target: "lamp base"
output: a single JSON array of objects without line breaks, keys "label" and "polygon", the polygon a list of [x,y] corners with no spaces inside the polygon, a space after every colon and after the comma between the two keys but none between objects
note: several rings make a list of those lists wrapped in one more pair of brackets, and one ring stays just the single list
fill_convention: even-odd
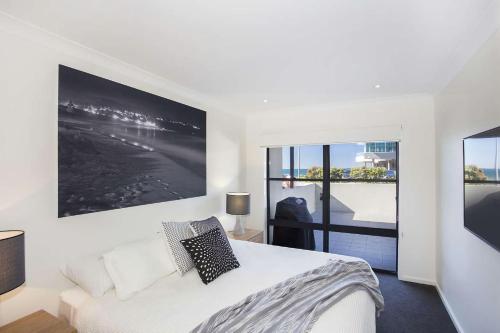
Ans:
[{"label": "lamp base", "polygon": [[236,217],[236,221],[233,232],[234,235],[243,235],[245,232],[244,226],[241,220],[241,218],[242,217],[238,216]]}]

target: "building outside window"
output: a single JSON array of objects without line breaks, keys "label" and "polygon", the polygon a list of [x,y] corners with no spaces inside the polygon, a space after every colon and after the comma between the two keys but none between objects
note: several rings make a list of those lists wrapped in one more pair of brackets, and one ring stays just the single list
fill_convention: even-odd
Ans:
[{"label": "building outside window", "polygon": [[365,144],[364,152],[357,153],[356,158],[356,162],[363,163],[365,167],[383,167],[389,170],[393,170],[396,162],[396,142],[370,142]]}]

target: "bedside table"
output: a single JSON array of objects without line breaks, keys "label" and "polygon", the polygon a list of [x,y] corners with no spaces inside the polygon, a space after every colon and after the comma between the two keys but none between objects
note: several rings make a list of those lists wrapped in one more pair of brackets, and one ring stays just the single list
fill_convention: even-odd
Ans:
[{"label": "bedside table", "polygon": [[76,329],[72,327],[64,321],[50,314],[45,311],[41,310],[15,321],[0,328],[0,333],[77,333]]},{"label": "bedside table", "polygon": [[248,241],[258,243],[263,243],[263,231],[256,230],[250,229],[245,229],[245,233],[242,235],[234,235],[232,231],[228,231],[227,233],[228,237],[232,239],[239,240]]}]

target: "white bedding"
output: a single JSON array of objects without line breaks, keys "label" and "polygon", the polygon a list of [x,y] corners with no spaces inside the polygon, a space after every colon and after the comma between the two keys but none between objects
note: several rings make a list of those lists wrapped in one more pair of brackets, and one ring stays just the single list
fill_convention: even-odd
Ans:
[{"label": "white bedding", "polygon": [[[148,288],[140,292],[127,301],[119,301],[113,289],[101,297],[95,299],[77,287],[61,293],[62,309],[70,308],[66,311],[72,315],[67,317],[80,333],[165,333],[188,332],[216,312],[239,301],[250,294],[257,292],[295,275],[325,264],[329,258],[341,258],[345,260],[360,260],[362,259],[318,252],[309,251],[231,240],[231,245],[242,267],[222,275],[207,286],[202,283],[194,268],[182,277],[175,273],[163,278]],[[366,291],[357,291],[340,301],[323,314],[313,328],[312,333],[330,332],[356,333],[361,332],[366,333],[375,332],[375,304]]]}]

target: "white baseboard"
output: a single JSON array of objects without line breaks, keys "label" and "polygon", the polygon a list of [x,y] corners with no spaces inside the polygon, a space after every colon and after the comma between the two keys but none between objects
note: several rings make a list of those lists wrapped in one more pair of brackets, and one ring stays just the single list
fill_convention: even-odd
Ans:
[{"label": "white baseboard", "polygon": [[460,324],[451,307],[446,298],[439,285],[440,284],[436,284],[435,286],[442,301],[455,327],[459,333],[465,333],[465,332]]},{"label": "white baseboard", "polygon": [[398,279],[403,281],[416,283],[429,285],[436,286],[436,282],[434,280],[430,280],[416,277],[404,275],[398,275]]}]

